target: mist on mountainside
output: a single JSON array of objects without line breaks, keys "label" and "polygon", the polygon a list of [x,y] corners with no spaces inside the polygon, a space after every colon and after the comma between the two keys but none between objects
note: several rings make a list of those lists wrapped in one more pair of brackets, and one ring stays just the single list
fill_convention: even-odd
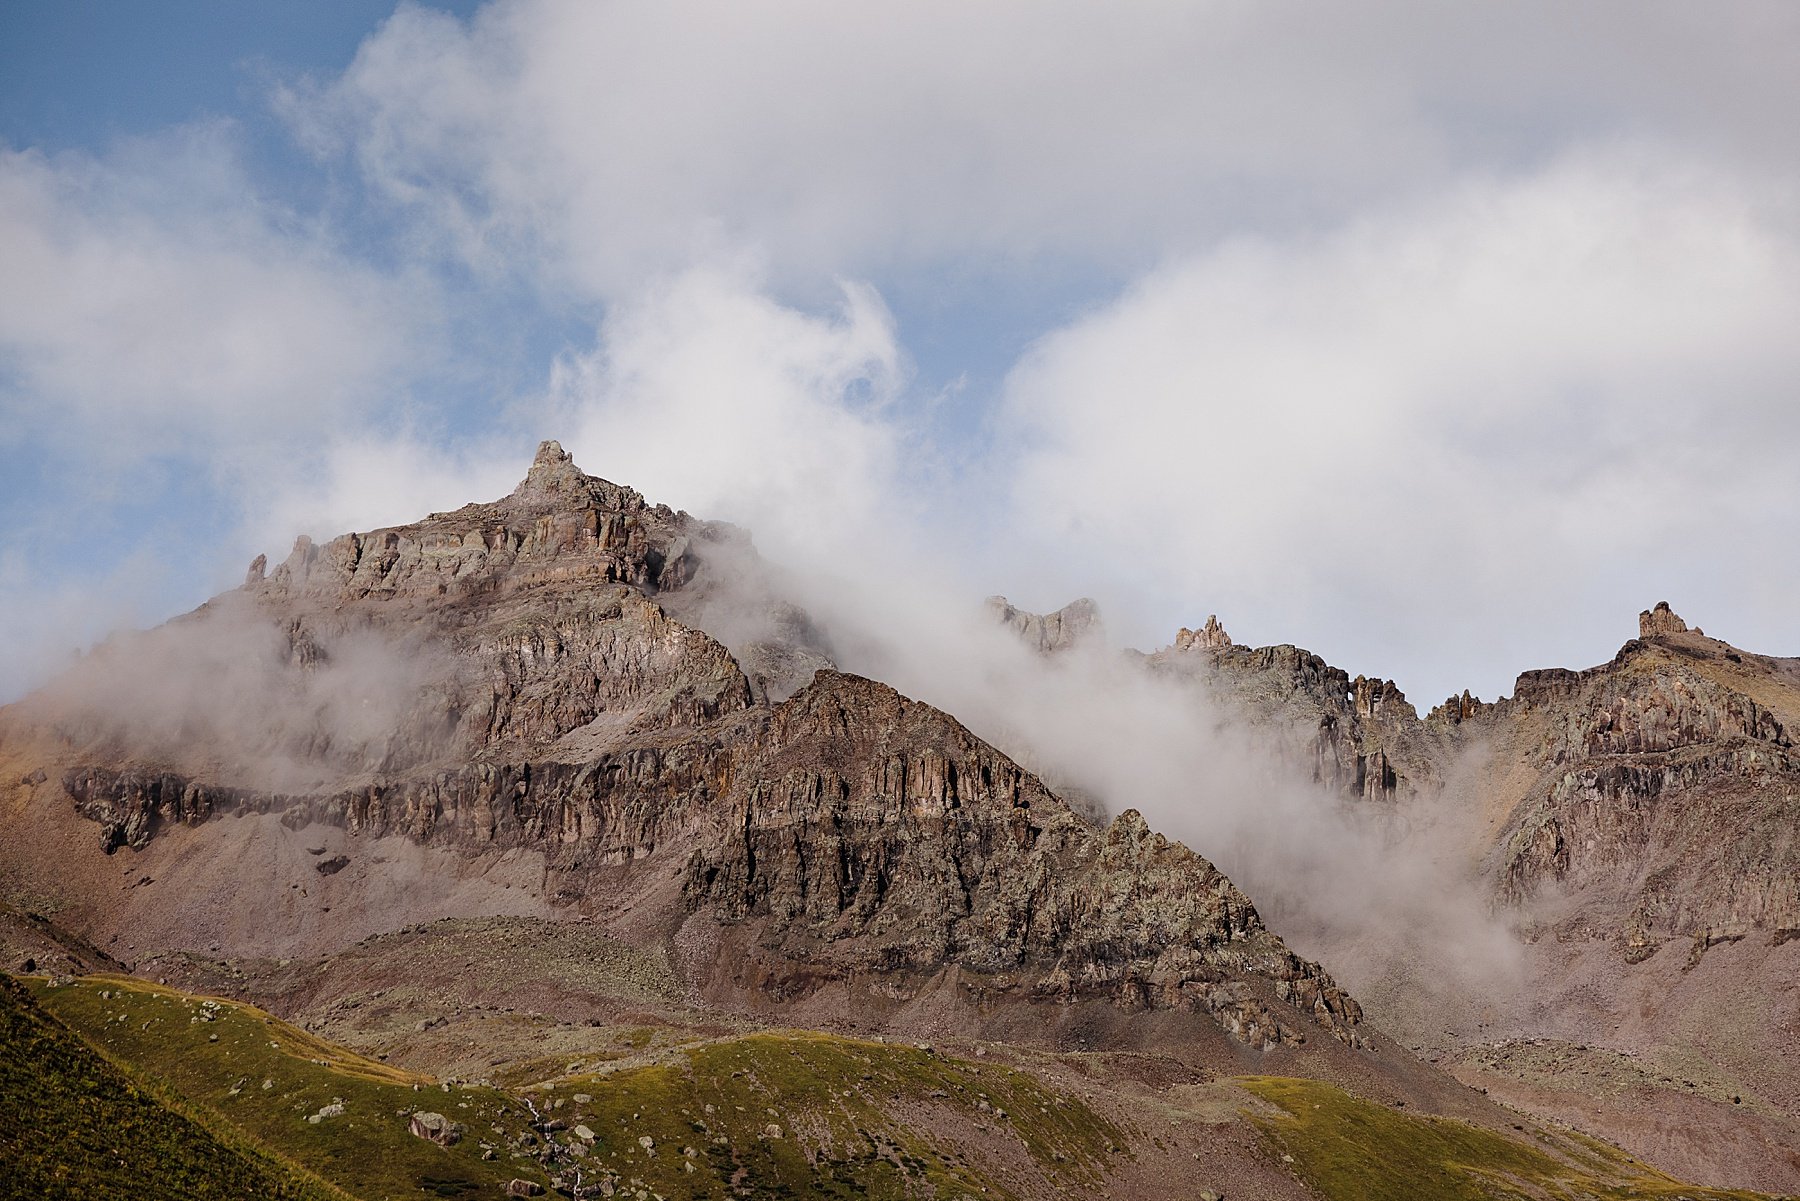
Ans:
[{"label": "mist on mountainside", "polygon": [[1032,770],[1079,808],[1098,807],[1107,818],[1137,808],[1154,829],[1206,855],[1249,894],[1271,926],[1301,953],[1322,960],[1352,988],[1397,985],[1440,991],[1503,991],[1517,961],[1516,942],[1475,873],[1472,824],[1478,810],[1454,767],[1443,789],[1356,803],[1312,780],[1304,765],[1282,754],[1276,731],[1254,727],[1208,691],[1202,678],[1154,673],[1140,653],[1108,642],[1102,625],[1052,655],[1029,644],[940,568],[896,554],[897,539],[854,568],[803,575],[760,563],[727,563],[692,618],[738,649],[778,635],[775,615],[791,612],[790,599],[814,619],[808,629],[840,669],[877,678],[945,710]]},{"label": "mist on mountainside", "polygon": [[230,784],[272,791],[301,792],[329,787],[347,778],[402,767],[445,716],[443,701],[455,665],[447,651],[418,638],[365,626],[339,628],[301,620],[279,623],[239,593],[226,593],[197,610],[151,630],[116,632],[25,702],[49,717],[62,736],[122,763],[212,763]]}]

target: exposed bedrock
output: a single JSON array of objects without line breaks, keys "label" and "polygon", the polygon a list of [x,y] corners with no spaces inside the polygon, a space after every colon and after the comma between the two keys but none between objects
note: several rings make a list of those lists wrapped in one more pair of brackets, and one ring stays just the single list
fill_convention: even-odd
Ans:
[{"label": "exposed bedrock", "polygon": [[296,827],[316,821],[371,835],[400,833],[423,842],[457,846],[532,846],[566,871],[680,855],[687,903],[723,922],[761,922],[766,947],[824,977],[870,971],[917,971],[955,964],[977,972],[1015,974],[1027,995],[1044,999],[1102,997],[1127,1008],[1186,1008],[1206,1012],[1254,1046],[1299,1042],[1310,1024],[1356,1046],[1360,1009],[1319,967],[1294,955],[1264,927],[1249,900],[1204,858],[1149,831],[1134,811],[1097,833],[1027,772],[942,713],[866,679],[822,671],[813,684],[783,704],[654,745],[618,749],[585,763],[478,764],[322,794],[292,795],[210,786],[169,772],[136,772],[93,766],[69,770],[63,782],[82,814],[99,824],[103,846],[144,845],[165,822],[200,822],[217,813],[267,812]]}]

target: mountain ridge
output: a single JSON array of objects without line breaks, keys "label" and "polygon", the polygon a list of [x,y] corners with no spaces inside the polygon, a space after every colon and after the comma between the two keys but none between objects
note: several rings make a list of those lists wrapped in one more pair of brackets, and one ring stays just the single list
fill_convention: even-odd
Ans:
[{"label": "mountain ridge", "polygon": [[[38,694],[0,710],[0,901],[57,918],[75,945],[281,1004],[312,1005],[285,965],[308,955],[351,1011],[404,982],[352,949],[372,937],[423,949],[430,922],[504,919],[531,933],[590,927],[667,973],[673,990],[607,1002],[612,1021],[650,1004],[663,1023],[774,1022],[866,1035],[979,1039],[1079,1053],[1152,1053],[1232,1074],[1280,1069],[1502,1128],[1506,1121],[1474,1088],[1609,1135],[1677,1172],[1761,1188],[1799,1186],[1800,1095],[1755,1056],[1784,1046],[1783,992],[1744,1005],[1751,1036],[1694,1033],[1738,981],[1780,973],[1800,903],[1800,848],[1755,842],[1791,818],[1800,776],[1789,731],[1800,727],[1800,662],[1755,656],[1706,637],[1659,604],[1610,664],[1522,672],[1513,696],[1489,703],[1463,693],[1422,716],[1391,681],[1345,673],[1297,646],[1240,647],[1214,618],[1126,666],[1196,695],[1334,802],[1380,823],[1450,799],[1473,813],[1469,866],[1522,939],[1523,966],[1510,992],[1458,997],[1363,973],[1354,992],[1267,927],[1251,898],[1200,852],[1157,834],[1125,797],[1067,796],[945,711],[837,666],[828,635],[787,596],[742,529],[701,520],[584,473],[548,441],[513,494],[398,526],[297,543],[283,563],[253,562],[242,586],[151,632],[114,639]],[[1546,1038],[1577,1056],[1701,1054],[1720,1082],[1702,1099],[1654,1083],[1614,1104],[1520,1067]],[[992,597],[988,615],[1046,661],[1100,653],[1091,601],[1040,618]],[[517,995],[498,975],[457,995],[455,1029],[494,1038],[485,1015]],[[1729,1136],[1700,1145],[1633,1122],[1664,1110]],[[587,1003],[566,990],[551,994],[571,1022]],[[1406,1051],[1443,1061],[1461,1085]],[[1689,944],[1685,966],[1661,948]]]}]

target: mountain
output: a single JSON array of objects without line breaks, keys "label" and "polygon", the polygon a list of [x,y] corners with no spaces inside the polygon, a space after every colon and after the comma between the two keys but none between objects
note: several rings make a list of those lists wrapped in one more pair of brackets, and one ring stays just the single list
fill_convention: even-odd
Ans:
[{"label": "mountain", "polygon": [[[1481,1093],[1527,1077],[1461,1056],[1474,1049],[1384,994],[1382,1022],[1265,923],[1252,899],[1199,852],[1156,833],[1125,797],[1101,817],[938,708],[836,667],[830,637],[787,595],[744,531],[669,509],[579,470],[556,443],[545,443],[514,493],[406,525],[298,543],[283,563],[253,562],[242,586],[155,630],[118,636],[0,717],[0,945],[15,971],[103,973],[66,988],[47,978],[39,1000],[112,1061],[177,1085],[250,1138],[360,1196],[494,1191],[505,1175],[572,1195],[943,1195],[945,1189],[1037,1198],[1110,1187],[1128,1195],[1356,1196],[1372,1172],[1487,1192],[1677,1187],[1630,1158],[1523,1120]],[[1714,776],[1738,770],[1753,798],[1785,740],[1787,667],[1739,656],[1681,694],[1717,721],[1655,717],[1600,678],[1562,689],[1420,718],[1389,682],[1347,677],[1305,651],[1237,648],[1214,622],[1133,668],[1204,690],[1346,804],[1393,808],[1470,778],[1467,747],[1493,747],[1479,795],[1507,816],[1489,855],[1499,903],[1540,914],[1547,889],[1617,915],[1621,964],[1638,970],[1675,957],[1643,950],[1675,936],[1755,893],[1755,880],[1700,893],[1692,913],[1597,866],[1595,804],[1646,793],[1558,782],[1577,742],[1588,757],[1677,755],[1687,767],[1657,797],[1694,789],[1728,807]],[[458,1090],[495,1135],[433,1168],[393,1117],[427,1083]],[[267,1057],[249,1031],[282,1018],[302,1024],[268,1041],[308,1051],[305,1091],[246,1102],[229,1056]],[[994,598],[990,613],[1046,658],[1095,653],[1098,613],[1086,603],[1040,619]],[[1699,855],[1650,820],[1636,837],[1648,863]],[[1704,729],[1740,741],[1714,756],[1643,732]],[[241,1037],[226,1048],[198,1040],[201,994]],[[1574,742],[1572,713],[1605,704],[1615,724]],[[410,1164],[359,1193],[351,1149],[371,1163]],[[1697,664],[1678,631],[1646,639],[1647,650]],[[1770,1091],[1752,1095],[1776,1131],[1788,1112]],[[1759,679],[1752,709],[1732,697],[1738,669]],[[333,1095],[369,1111],[334,1128]],[[1385,1027],[1467,1079],[1416,1058]],[[547,1124],[569,1094],[575,1119]]]},{"label": "mountain", "polygon": [[[1705,635],[1661,603],[1639,615],[1639,632],[1611,661],[1588,670],[1544,669],[1521,673],[1511,696],[1489,704],[1463,693],[1421,717],[1390,682],[1350,675],[1297,648],[1235,646],[1214,620],[1145,660],[1149,670],[1193,681],[1280,757],[1374,814],[1394,813],[1396,831],[1425,813],[1448,814],[1466,835],[1454,852],[1517,937],[1519,958],[1509,983],[1451,998],[1402,973],[1358,973],[1354,982],[1380,1024],[1470,1082],[1540,1117],[1577,1123],[1685,1176],[1787,1191],[1800,1191],[1800,944],[1800,753],[1800,661],[1754,654]],[[1308,948],[1334,962],[1329,945]]]},{"label": "mountain", "polygon": [[[513,495],[402,527],[298,544],[284,563],[135,646],[110,647],[48,695],[29,768],[33,809],[55,810],[59,791],[94,828],[99,850],[144,850],[173,827],[200,829],[213,818],[271,818],[281,830],[328,828],[497,860],[527,855],[543,874],[543,904],[569,916],[625,905],[650,908],[694,956],[692,979],[703,995],[764,1007],[834,990],[845,1013],[891,1009],[870,988],[973,992],[1053,1005],[1077,1001],[1205,1014],[1254,1047],[1325,1035],[1359,1046],[1359,1007],[1316,965],[1291,954],[1262,924],[1251,902],[1202,857],[1153,835],[1133,812],[1096,831],[1028,773],[945,714],[872,681],[826,669],[781,703],[762,698],[725,645],[672,617],[679,593],[703,576],[708,548],[740,537],[580,473],[557,445],[548,442]],[[315,944],[325,924],[266,888],[223,911],[181,894],[162,906],[133,905],[134,924],[155,909],[171,939],[267,954]],[[252,659],[256,680],[226,679],[218,711],[183,715],[179,730],[142,722],[117,682],[153,667],[143,698],[148,711],[194,649]],[[347,884],[356,855],[320,857],[310,883]],[[32,721],[30,704],[8,721],[10,731]]]}]

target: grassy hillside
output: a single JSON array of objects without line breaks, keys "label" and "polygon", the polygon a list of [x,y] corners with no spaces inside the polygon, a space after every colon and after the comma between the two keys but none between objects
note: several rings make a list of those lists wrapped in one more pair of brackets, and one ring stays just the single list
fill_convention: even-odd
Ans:
[{"label": "grassy hillside", "polygon": [[1082,1102],[1046,1090],[1036,1079],[1009,1066],[957,1060],[920,1047],[793,1031],[726,1039],[682,1051],[660,1064],[556,1083],[553,1089],[533,1089],[537,1102],[568,1122],[594,1174],[633,1195],[641,1188],[668,1198],[799,1197],[1013,1196],[1013,1191],[992,1169],[996,1160],[1013,1159],[1051,1191],[1080,1193],[1101,1182],[1108,1147],[1123,1136]]},{"label": "grassy hillside", "polygon": [[38,1007],[26,989],[6,976],[0,976],[0,1164],[4,1164],[0,1192],[8,1196],[50,1198],[127,1198],[145,1201],[237,1201],[248,1196],[283,1201],[341,1201],[341,1195],[301,1172],[258,1153],[230,1131],[210,1130],[175,1098],[152,1091],[134,1082]]},{"label": "grassy hillside", "polygon": [[[32,985],[43,1006],[132,1071],[161,1081],[267,1146],[366,1201],[430,1196],[499,1197],[508,1179],[611,1187],[619,1193],[667,1198],[1016,1196],[1079,1191],[1101,1181],[1108,1152],[1124,1135],[1082,1102],[1048,1090],[1032,1076],[1007,1065],[960,1060],[914,1045],[847,1039],[803,1031],[728,1038],[654,1053],[653,1061],[601,1074],[561,1078],[515,1092],[433,1082],[354,1055],[247,1005],[186,995],[131,978],[90,977],[59,986]],[[463,1137],[448,1150],[414,1136],[407,1127],[413,1110],[437,1112],[465,1127]]]},{"label": "grassy hillside", "polygon": [[1253,1094],[1277,1107],[1280,1113],[1256,1119],[1275,1148],[1292,1159],[1294,1169],[1323,1197],[1333,1201],[1410,1201],[1427,1196],[1442,1201],[1492,1201],[1496,1198],[1589,1198],[1630,1201],[1664,1198],[1691,1201],[1750,1201],[1761,1194],[1700,1188],[1683,1184],[1636,1161],[1610,1145],[1572,1133],[1520,1132],[1516,1139],[1454,1120],[1417,1116],[1353,1096],[1327,1083],[1301,1079],[1254,1077],[1239,1082]]},{"label": "grassy hillside", "polygon": [[[344,1051],[251,1006],[185,995],[135,979],[91,976],[63,986],[33,985],[42,1006],[134,1073],[155,1079],[276,1151],[364,1201],[413,1201],[422,1196],[498,1196],[514,1176],[547,1183],[547,1177],[525,1147],[509,1147],[494,1126],[515,1137],[524,1132],[531,1118],[525,1106],[498,1090],[435,1084]],[[447,1149],[408,1132],[413,1111],[436,1112],[465,1127],[464,1137]],[[493,1160],[482,1159],[483,1142],[495,1149]]]},{"label": "grassy hillside", "polygon": [[[67,984],[6,984],[0,1061],[0,1154],[24,1196],[154,1198],[263,1197],[312,1201],[499,1198],[512,1178],[599,1195],[685,1200],[742,1198],[1009,1198],[1094,1195],[1118,1184],[1115,1172],[1146,1134],[1125,1132],[1084,1102],[1005,1062],[955,1058],[922,1046],[787,1030],[645,1048],[632,1062],[551,1078],[511,1091],[427,1080],[345,1051],[245,1004],[188,995],[125,977],[89,977]],[[1490,1201],[1495,1198],[1748,1200],[1754,1195],[1686,1187],[1598,1141],[1522,1127],[1511,1135],[1375,1104],[1311,1079],[1242,1078],[1269,1153],[1327,1201]],[[461,1129],[450,1148],[410,1133],[413,1113],[439,1113]]]}]

